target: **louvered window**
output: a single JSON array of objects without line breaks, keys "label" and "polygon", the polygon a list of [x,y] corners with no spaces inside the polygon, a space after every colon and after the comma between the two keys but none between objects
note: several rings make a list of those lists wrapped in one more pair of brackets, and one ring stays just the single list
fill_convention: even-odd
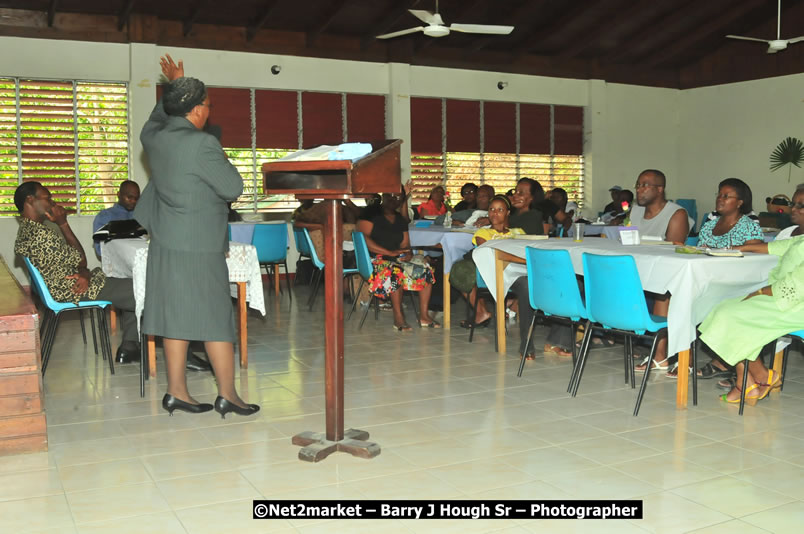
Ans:
[{"label": "louvered window", "polygon": [[528,177],[538,180],[546,190],[562,186],[570,198],[583,207],[584,195],[583,126],[583,107],[467,101],[427,98],[411,98],[411,160],[413,205],[427,200],[430,191],[436,184],[445,186],[453,205],[460,201],[460,188],[467,182],[492,185],[499,195],[514,187],[518,179]]},{"label": "louvered window", "polygon": [[17,186],[24,181],[38,181],[49,189],[54,199],[70,213],[93,214],[114,204],[120,182],[128,178],[128,92],[126,83],[108,83],[73,81],[58,81],[0,78],[0,215],[14,215],[13,194]]}]

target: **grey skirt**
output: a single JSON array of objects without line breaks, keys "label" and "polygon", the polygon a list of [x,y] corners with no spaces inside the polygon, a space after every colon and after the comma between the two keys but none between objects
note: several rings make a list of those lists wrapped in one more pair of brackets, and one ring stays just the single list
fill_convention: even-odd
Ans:
[{"label": "grey skirt", "polygon": [[148,256],[146,287],[142,327],[143,333],[175,339],[189,340],[236,342],[233,307],[230,295],[228,270],[224,253],[192,252],[166,249],[151,239]]}]

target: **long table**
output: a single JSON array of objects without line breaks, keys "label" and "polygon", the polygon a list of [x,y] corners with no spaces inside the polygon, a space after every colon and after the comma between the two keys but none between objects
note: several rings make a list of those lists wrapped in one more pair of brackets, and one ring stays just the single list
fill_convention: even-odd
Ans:
[{"label": "long table", "polygon": [[442,326],[445,330],[450,328],[451,308],[449,274],[453,263],[462,259],[464,254],[473,248],[472,239],[475,229],[471,228],[463,229],[452,229],[441,226],[419,227],[411,225],[409,229],[411,247],[438,246],[442,248],[444,256],[443,271],[443,322]]},{"label": "long table", "polygon": [[[696,336],[696,327],[717,304],[723,300],[744,295],[766,285],[769,273],[779,260],[777,256],[758,254],[748,254],[743,258],[677,254],[673,245],[646,245],[626,246],[609,239],[589,239],[577,243],[568,238],[533,241],[521,239],[488,241],[474,251],[473,256],[478,269],[489,287],[496,288],[498,332],[504,332],[504,296],[515,279],[527,273],[524,264],[525,251],[528,246],[547,249],[565,249],[569,251],[576,274],[583,274],[582,256],[584,252],[606,255],[630,255],[634,257],[643,287],[646,291],[662,294],[669,292],[671,296],[668,314],[668,355],[679,353],[679,366],[677,392],[677,407],[685,407],[687,402],[689,349]],[[505,335],[500,335],[498,350],[503,354],[506,350]]]},{"label": "long table", "polygon": [[[230,242],[230,250],[226,260],[229,273],[229,281],[233,285],[232,296],[238,298],[239,338],[240,366],[247,369],[248,363],[247,338],[247,315],[246,306],[258,310],[264,317],[265,309],[262,280],[255,247],[247,244]],[[147,263],[148,242],[144,238],[114,240],[102,244],[102,269],[107,276],[119,278],[132,278],[136,305],[136,314],[139,322],[144,306]],[[156,377],[155,348],[153,335],[148,337],[148,347],[149,371],[151,377]]]}]

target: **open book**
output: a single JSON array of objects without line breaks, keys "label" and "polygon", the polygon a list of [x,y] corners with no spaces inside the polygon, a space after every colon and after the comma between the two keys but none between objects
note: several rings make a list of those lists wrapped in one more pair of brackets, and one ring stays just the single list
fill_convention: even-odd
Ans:
[{"label": "open book", "polygon": [[717,248],[713,249],[709,248],[704,249],[704,253],[710,256],[735,257],[743,257],[743,253],[741,251],[734,249],[725,249]]}]

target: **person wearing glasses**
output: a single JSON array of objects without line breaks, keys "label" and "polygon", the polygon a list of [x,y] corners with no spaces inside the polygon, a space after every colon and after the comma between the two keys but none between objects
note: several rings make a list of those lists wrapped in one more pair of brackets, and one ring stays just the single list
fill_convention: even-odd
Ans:
[{"label": "person wearing glasses", "polygon": [[716,216],[703,224],[699,236],[699,246],[711,248],[728,248],[745,244],[762,243],[764,238],[762,231],[757,221],[748,216],[752,211],[752,195],[750,187],[740,179],[734,178],[728,178],[720,182],[716,202]]},{"label": "person wearing glasses", "polygon": [[[691,221],[685,209],[677,204],[666,199],[665,195],[666,177],[660,170],[649,169],[641,172],[638,177],[635,185],[636,197],[636,204],[631,209],[630,217],[631,225],[637,227],[641,235],[658,237],[664,240],[681,243],[685,241],[691,225]],[[647,356],[636,368],[637,371],[644,371],[649,363],[653,369],[667,370],[669,367],[667,359],[667,340],[666,335],[661,337],[657,345],[656,354],[650,363]],[[666,317],[669,309],[670,298],[668,294],[651,294],[654,300],[653,313],[659,316]]]},{"label": "person wearing glasses", "polygon": [[455,205],[454,211],[458,211],[475,209],[476,205],[476,197],[478,190],[476,184],[470,182],[464,184],[461,188],[460,192],[462,200]]},{"label": "person wearing glasses", "polygon": [[804,234],[804,184],[799,184],[793,196],[791,208],[791,219],[794,224],[779,232],[774,240],[790,239],[789,238]]},{"label": "person wearing glasses", "polygon": [[[210,101],[204,82],[184,75],[183,61],[176,64],[168,54],[160,62],[162,72],[170,82],[139,135],[152,173],[135,209],[135,217],[150,233],[142,329],[144,333],[163,337],[167,374],[167,391],[162,401],[162,407],[171,414],[176,410],[200,414],[215,409],[222,417],[231,412],[247,416],[256,413],[260,407],[255,404],[248,404],[238,395],[234,380],[234,342],[236,338],[226,255],[228,249],[227,230],[228,203],[237,199],[243,191],[243,181],[236,168],[230,163],[217,139],[203,130],[209,115]],[[188,391],[184,366],[190,340],[203,341],[215,374],[218,392],[214,405],[197,402]]]}]

